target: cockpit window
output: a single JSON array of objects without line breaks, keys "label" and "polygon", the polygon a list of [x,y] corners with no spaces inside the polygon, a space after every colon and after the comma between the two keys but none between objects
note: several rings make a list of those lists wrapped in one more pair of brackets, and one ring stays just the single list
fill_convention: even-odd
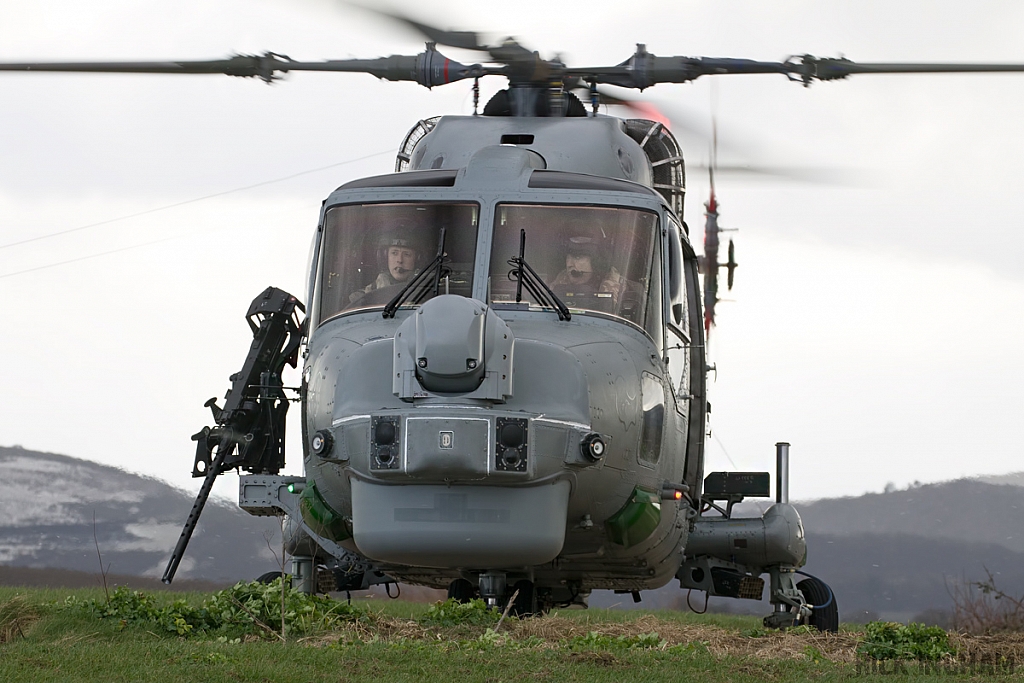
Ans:
[{"label": "cockpit window", "polygon": [[[441,228],[445,228],[446,276],[440,280],[440,292],[470,296],[480,208],[474,203],[392,203],[337,206],[326,212],[321,264],[319,278],[319,319],[324,320],[344,310],[385,306],[414,278],[435,259],[438,252]],[[433,295],[433,279],[420,303]]]},{"label": "cockpit window", "polygon": [[[492,303],[514,302],[516,298],[516,280],[509,277],[509,259],[519,254],[521,231],[526,230],[525,260],[571,310],[600,312],[622,317],[640,326],[644,326],[658,222],[657,216],[650,212],[618,207],[504,204],[497,206],[490,269],[489,296]],[[538,306],[524,286],[521,301]]]}]

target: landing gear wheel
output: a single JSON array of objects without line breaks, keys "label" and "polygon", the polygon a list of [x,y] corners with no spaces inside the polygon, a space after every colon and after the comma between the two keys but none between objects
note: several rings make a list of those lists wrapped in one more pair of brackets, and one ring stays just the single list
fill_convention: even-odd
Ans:
[{"label": "landing gear wheel", "polygon": [[512,585],[512,593],[518,592],[510,610],[510,615],[521,618],[534,615],[539,613],[536,596],[536,591],[533,583],[528,580],[521,580]]},{"label": "landing gear wheel", "polygon": [[801,591],[808,603],[815,606],[807,623],[823,632],[837,632],[839,625],[839,615],[838,608],[834,593],[828,585],[816,578],[807,578],[796,584],[797,589]]},{"label": "landing gear wheel", "polygon": [[271,571],[263,574],[256,578],[255,582],[263,584],[269,584],[282,577],[284,572],[278,571]]},{"label": "landing gear wheel", "polygon": [[455,580],[449,585],[447,594],[449,599],[453,599],[460,603],[467,603],[477,597],[477,592],[476,587],[466,579],[460,578]]}]

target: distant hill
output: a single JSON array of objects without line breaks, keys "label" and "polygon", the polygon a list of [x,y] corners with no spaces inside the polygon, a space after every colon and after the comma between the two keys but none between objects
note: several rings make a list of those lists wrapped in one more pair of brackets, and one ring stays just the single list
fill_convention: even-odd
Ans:
[{"label": "distant hill", "polygon": [[949,482],[925,485],[883,493],[872,493],[853,498],[826,499],[797,504],[808,532],[839,536],[869,534],[905,534],[929,538],[997,544],[1019,553],[1024,552],[1024,486],[986,483],[977,479],[962,479]]},{"label": "distant hill", "polygon": [[1020,486],[1024,487],[1024,471],[1001,475],[991,475],[975,477],[975,479],[984,483]]},{"label": "distant hill", "polygon": [[[928,611],[950,611],[953,606],[949,591],[954,585],[984,579],[986,568],[994,574],[998,587],[1012,595],[1024,595],[1024,487],[1013,484],[1024,476],[1017,474],[981,479],[964,479],[854,497],[795,503],[804,521],[808,543],[808,563],[804,569],[829,583],[837,594],[842,619],[861,620],[878,617],[905,621]],[[684,593],[673,580],[667,587],[644,594],[640,608],[660,607],[686,609]],[[714,598],[711,607],[729,611],[768,613],[768,603]],[[631,599],[604,592],[593,597],[593,605],[632,607]],[[755,516],[772,503],[760,500],[755,504],[744,503],[738,516]],[[693,598],[694,606],[703,607],[703,598]]]},{"label": "distant hill", "polygon": [[92,572],[78,571],[66,569],[38,568],[0,565],[0,586],[52,587],[75,588],[102,588],[105,580],[108,589],[124,586],[134,590],[140,590],[148,592],[163,590],[209,592],[229,587],[234,582],[216,582],[200,580],[176,579],[171,586],[164,585],[159,578],[109,573],[104,576],[97,569]]},{"label": "distant hill", "polygon": [[[99,569],[96,548],[97,541],[104,561],[112,573],[156,577],[161,576],[195,496],[156,479],[132,474],[119,469],[61,455],[0,446],[0,480],[5,484],[0,500],[0,565],[11,567],[45,567],[96,573]],[[278,566],[265,540],[267,533],[280,540],[277,518],[254,518],[234,506],[210,500],[177,574],[182,579],[199,579],[228,583],[244,578],[253,578]]]},{"label": "distant hill", "polygon": [[809,558],[805,570],[829,583],[839,597],[840,608],[848,620],[864,620],[868,617],[905,621],[929,610],[952,611],[953,605],[951,591],[967,582],[985,579],[985,568],[992,572],[998,586],[1011,595],[1024,595],[1024,553],[1015,552],[1001,545],[962,539],[931,538],[909,534],[887,534],[827,535],[808,531]]},{"label": "distant hill", "polygon": [[832,584],[849,614],[873,614],[904,621],[928,610],[952,610],[953,604],[950,592],[954,586],[986,578],[985,569],[992,572],[1000,589],[1014,595],[1024,595],[1024,487],[1014,484],[1024,477],[1020,473],[996,477],[958,480],[848,498],[826,499],[797,504],[806,527],[809,549],[807,570]]}]

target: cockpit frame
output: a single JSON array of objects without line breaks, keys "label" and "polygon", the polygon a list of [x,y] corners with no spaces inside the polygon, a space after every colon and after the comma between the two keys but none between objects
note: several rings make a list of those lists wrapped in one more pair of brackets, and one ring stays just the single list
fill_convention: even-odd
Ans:
[{"label": "cockpit frame", "polygon": [[[502,204],[527,204],[559,206],[616,207],[650,212],[658,215],[658,234],[656,238],[662,269],[663,292],[671,280],[669,252],[669,210],[659,195],[642,186],[624,181],[612,181],[630,186],[626,192],[609,190],[609,179],[594,177],[602,186],[593,190],[581,188],[587,178],[581,174],[565,174],[576,187],[534,189],[529,187],[529,174],[513,187],[483,191],[476,189],[460,190],[457,178],[453,187],[439,187],[436,176],[443,172],[419,172],[431,175],[429,187],[397,187],[389,181],[393,176],[379,176],[374,187],[367,186],[371,179],[363,179],[355,183],[356,187],[343,186],[330,195],[322,207],[309,270],[307,300],[311,302],[309,331],[310,335],[326,321],[353,315],[379,315],[382,306],[343,311],[323,318],[319,315],[320,308],[319,275],[322,268],[323,242],[327,212],[338,206],[361,204],[428,203],[476,203],[479,207],[477,244],[474,256],[472,298],[487,301],[487,279],[489,275],[496,208]],[[664,338],[655,338],[643,326],[613,315],[602,314],[597,311],[584,311],[584,315],[611,319],[644,332],[661,352],[665,345]],[[687,261],[696,258],[684,230],[679,237]],[[672,314],[668,296],[663,296],[660,307],[664,321]],[[531,315],[545,315],[547,311],[530,311]],[[546,171],[543,175],[552,176],[558,172]],[[416,172],[406,172],[395,176],[408,176]],[[695,293],[689,292],[686,298],[691,301]]]}]

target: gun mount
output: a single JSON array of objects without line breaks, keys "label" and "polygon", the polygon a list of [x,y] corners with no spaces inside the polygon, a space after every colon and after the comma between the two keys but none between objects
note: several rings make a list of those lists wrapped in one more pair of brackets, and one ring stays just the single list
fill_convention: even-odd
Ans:
[{"label": "gun mount", "polygon": [[212,410],[216,426],[204,428],[191,438],[197,445],[192,477],[204,477],[204,481],[162,578],[165,584],[171,583],[217,477],[228,470],[239,468],[254,474],[277,474],[285,463],[285,422],[288,405],[280,375],[286,363],[295,367],[304,325],[297,316],[306,309],[295,297],[279,289],[269,287],[250,304],[246,317],[254,337],[242,369],[229,378],[232,384],[225,397],[225,405],[221,409],[212,398],[204,404]]}]

